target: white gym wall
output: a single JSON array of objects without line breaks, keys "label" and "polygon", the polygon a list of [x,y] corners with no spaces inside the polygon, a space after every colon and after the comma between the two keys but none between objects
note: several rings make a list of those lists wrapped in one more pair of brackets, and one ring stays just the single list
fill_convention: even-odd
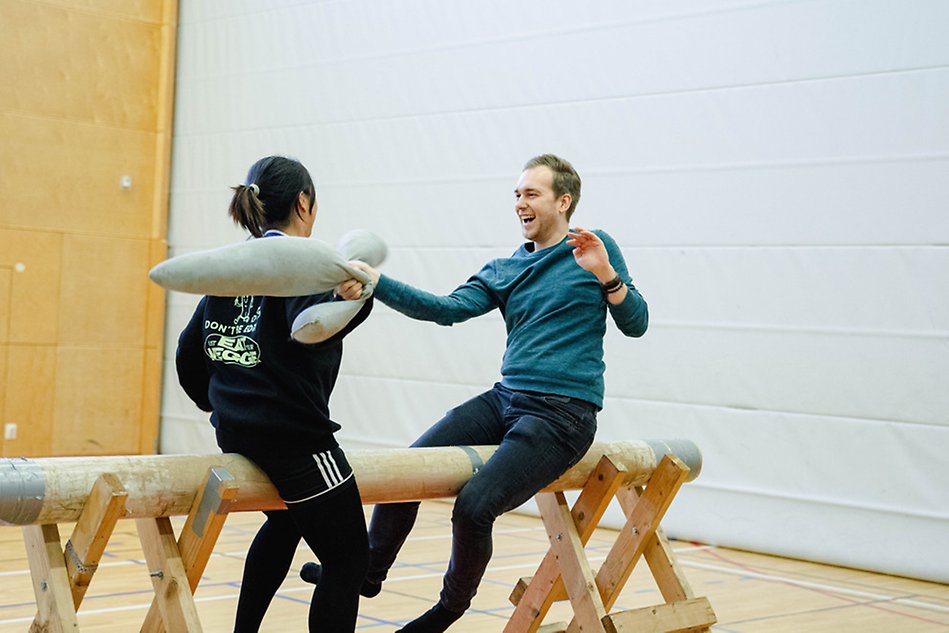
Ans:
[{"label": "white gym wall", "polygon": [[[316,237],[332,243],[347,229],[366,226],[391,246],[383,271],[425,289],[447,293],[492,257],[509,255],[520,242],[511,193],[524,161],[550,151],[571,159],[584,180],[576,225],[607,229],[621,245],[633,277],[650,305],[651,328],[643,339],[625,339],[611,324],[606,342],[607,398],[598,436],[602,440],[687,437],[702,447],[705,463],[700,479],[684,487],[664,523],[671,536],[948,582],[949,575],[949,241],[949,3],[942,0],[783,0],[555,1],[337,0],[181,0],[170,228],[171,255],[243,239],[225,215],[230,191],[255,159],[273,152],[298,157],[311,169],[320,195]],[[496,381],[505,331],[498,313],[450,328],[412,321],[378,303],[369,321],[347,340],[343,372],[331,403],[345,448],[404,446],[452,406]],[[216,452],[210,425],[178,388],[172,365],[176,338],[196,303],[195,296],[169,294],[161,445],[164,452]]]}]

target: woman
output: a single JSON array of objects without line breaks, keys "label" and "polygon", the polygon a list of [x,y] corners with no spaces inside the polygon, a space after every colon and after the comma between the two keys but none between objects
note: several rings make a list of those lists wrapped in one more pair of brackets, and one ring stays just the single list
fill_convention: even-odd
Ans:
[{"label": "woman", "polygon": [[[187,394],[202,410],[209,411],[221,450],[239,453],[254,461],[271,479],[287,506],[285,511],[269,511],[247,554],[235,623],[236,633],[257,632],[271,601],[288,572],[301,537],[323,564],[323,580],[313,593],[309,613],[309,631],[352,633],[358,612],[358,592],[368,565],[366,526],[358,489],[348,462],[332,434],[341,427],[330,419],[328,401],[339,372],[343,337],[369,315],[371,299],[341,332],[320,344],[303,345],[291,340],[290,327],[298,313],[317,303],[335,300],[333,291],[316,295],[286,298],[256,296],[203,298],[179,339],[176,360],[179,381]],[[315,186],[305,167],[295,160],[274,155],[257,161],[249,170],[245,184],[235,187],[229,215],[256,238],[281,239],[286,236],[310,237],[317,212]],[[335,294],[347,299],[358,298],[363,286],[352,279],[338,287]]]}]

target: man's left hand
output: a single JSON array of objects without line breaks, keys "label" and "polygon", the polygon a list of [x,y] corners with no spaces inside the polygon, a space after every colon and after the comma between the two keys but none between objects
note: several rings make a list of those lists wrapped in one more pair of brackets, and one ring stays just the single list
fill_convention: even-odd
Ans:
[{"label": "man's left hand", "polygon": [[573,254],[578,264],[584,269],[594,274],[601,283],[607,283],[615,277],[616,273],[610,263],[606,248],[602,240],[594,233],[579,227],[575,227],[568,232],[569,239],[565,243],[573,248]]}]

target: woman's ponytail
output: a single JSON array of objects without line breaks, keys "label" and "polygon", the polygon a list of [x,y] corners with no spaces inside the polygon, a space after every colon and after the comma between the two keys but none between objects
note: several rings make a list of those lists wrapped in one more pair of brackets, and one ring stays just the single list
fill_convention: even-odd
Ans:
[{"label": "woman's ponytail", "polygon": [[234,193],[229,209],[229,214],[235,223],[244,227],[255,237],[262,237],[268,223],[263,203],[259,196],[259,187],[253,183],[249,185],[240,185],[233,187]]}]

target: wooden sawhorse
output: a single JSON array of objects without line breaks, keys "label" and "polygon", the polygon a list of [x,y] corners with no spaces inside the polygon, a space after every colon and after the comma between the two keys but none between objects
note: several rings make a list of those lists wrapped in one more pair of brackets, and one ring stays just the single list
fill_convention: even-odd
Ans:
[{"label": "wooden sawhorse", "polygon": [[[226,469],[211,467],[196,495],[180,537],[176,541],[169,517],[139,518],[136,522],[155,596],[142,627],[141,632],[198,633],[202,630],[193,599],[193,595],[239,488]],[[70,633],[79,631],[76,613],[118,519],[123,515],[127,494],[116,476],[106,473],[98,478],[77,522],[64,551],[61,544],[59,528],[56,524],[23,526],[24,535],[38,609],[30,633]]]},{"label": "wooden sawhorse", "polygon": [[[542,492],[535,497],[552,546],[533,577],[522,578],[510,596],[515,609],[503,633],[615,633],[619,632],[640,633],[705,632],[717,621],[707,597],[696,598],[676,561],[674,554],[660,527],[660,522],[689,472],[688,467],[675,457],[667,455],[662,460],[644,488],[626,484],[628,474],[604,456],[582,490],[572,509],[568,506],[563,492]],[[645,558],[665,602],[657,606],[609,613],[640,557]],[[618,499],[626,517],[625,524],[595,577],[583,549],[615,495]],[[553,602],[570,599],[574,615],[572,621],[541,625]]]}]

